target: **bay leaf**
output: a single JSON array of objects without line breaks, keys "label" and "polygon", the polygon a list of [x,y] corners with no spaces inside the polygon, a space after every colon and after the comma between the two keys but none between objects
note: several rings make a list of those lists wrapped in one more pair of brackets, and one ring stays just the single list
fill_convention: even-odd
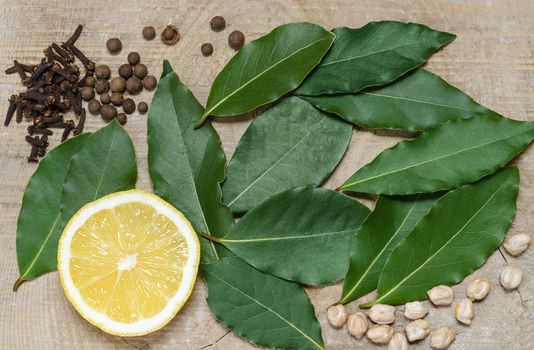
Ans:
[{"label": "bay leaf", "polygon": [[469,119],[452,121],[425,132],[412,141],[405,140],[379,154],[373,161],[359,170],[344,183],[340,188],[344,190],[391,195],[400,195],[433,192],[455,188],[463,184],[470,183],[496,171],[504,166],[530,143],[534,136],[534,122],[523,122],[500,117],[479,115]]},{"label": "bay leaf", "polygon": [[[148,154],[149,172],[155,193],[184,213],[191,222],[197,233],[205,232],[211,235],[226,232],[233,223],[232,213],[221,202],[221,190],[219,184],[224,179],[226,160],[218,134],[209,122],[202,128],[194,131],[194,124],[198,115],[203,113],[203,108],[190,91],[179,79],[168,62],[164,61],[163,73],[153,98],[148,118]],[[203,263],[218,259],[222,248],[211,241],[201,238],[202,258]]]},{"label": "bay leaf", "polygon": [[88,137],[83,146],[72,158],[63,185],[61,197],[61,217],[65,226],[73,215],[84,205],[108,194],[116,192],[135,188],[137,173],[135,153],[130,137],[115,118],[110,124],[102,128]]},{"label": "bay leaf", "polygon": [[236,257],[225,257],[218,261],[201,266],[203,276],[208,288],[207,302],[211,310],[219,321],[239,336],[244,338],[252,344],[269,348],[284,349],[324,349],[320,325],[315,316],[314,308],[302,286],[297,284],[262,273]]},{"label": "bay leaf", "polygon": [[205,121],[208,115],[219,116],[228,116],[240,114],[250,111],[260,106],[276,100],[286,93],[295,89],[318,63],[331,46],[335,38],[333,34],[319,26],[311,23],[292,23],[279,26],[268,34],[245,45],[230,61],[218,75],[214,81],[207,102],[206,110],[197,124],[198,127]]},{"label": "bay leaf", "polygon": [[380,275],[387,258],[396,246],[409,234],[420,219],[427,214],[437,199],[438,195],[418,195],[411,197],[396,197],[379,196],[374,210],[360,227],[353,242],[350,257],[350,266],[345,279],[340,303],[347,303],[371,292],[377,287]]},{"label": "bay leaf", "polygon": [[431,72],[421,69],[403,77],[384,87],[366,89],[360,93],[352,94],[312,96],[304,96],[305,99],[316,107],[327,112],[335,114],[352,123],[365,128],[388,129],[395,129],[407,131],[421,131],[429,129],[448,121],[459,119],[467,119],[476,114],[496,115],[498,114],[477,103],[469,96]]},{"label": "bay leaf", "polygon": [[217,240],[237,256],[261,271],[282,278],[304,284],[313,285],[329,284],[340,280],[347,273],[349,252],[357,229],[369,214],[369,209],[355,200],[337,192],[323,188],[299,187],[279,193],[267,199],[242,217],[230,232]]},{"label": "bay leaf", "polygon": [[336,39],[331,49],[316,68],[295,92],[301,95],[316,95],[340,93],[354,93],[368,87],[381,85],[389,83],[411,70],[424,63],[433,52],[455,39],[455,35],[449,33],[437,31],[421,24],[390,21],[371,22],[360,28],[354,29],[344,27],[333,29]]},{"label": "bay leaf", "polygon": [[57,244],[63,228],[60,209],[61,203],[61,189],[67,173],[71,159],[83,145],[89,134],[85,133],[68,140],[51,150],[40,162],[38,167],[30,179],[24,193],[17,225],[16,243],[17,257],[20,275],[13,288],[15,292],[24,281],[33,279],[43,274],[57,269]]},{"label": "bay leaf", "polygon": [[503,170],[474,184],[465,185],[446,194],[434,204],[428,215],[421,219],[410,234],[396,247],[387,260],[378,283],[378,298],[374,301],[361,305],[361,307],[367,307],[377,303],[394,304],[403,304],[410,301],[427,299],[426,292],[437,285],[452,285],[459,282],[483,264],[492,253],[498,248],[514,218],[516,211],[516,200],[519,189],[519,173],[517,168],[513,167]]},{"label": "bay leaf", "polygon": [[223,199],[234,213],[246,212],[270,196],[296,186],[319,185],[329,176],[344,154],[349,144],[352,132],[352,126],[344,121],[325,114],[316,109],[307,102],[297,97],[290,97],[281,101],[263,113],[252,122],[240,140],[228,167],[227,177],[223,185]]}]

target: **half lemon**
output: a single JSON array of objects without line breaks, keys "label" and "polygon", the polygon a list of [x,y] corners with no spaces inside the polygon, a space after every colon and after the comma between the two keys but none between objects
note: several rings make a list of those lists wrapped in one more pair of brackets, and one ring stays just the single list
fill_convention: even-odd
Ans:
[{"label": "half lemon", "polygon": [[62,286],[68,299],[84,319],[108,333],[123,336],[139,336],[158,330],[168,323],[184,305],[192,292],[198,270],[200,255],[200,245],[196,234],[190,223],[181,212],[157,196],[141,190],[132,190],[110,194],[86,205],[70,219],[61,236],[58,249],[58,269]]}]

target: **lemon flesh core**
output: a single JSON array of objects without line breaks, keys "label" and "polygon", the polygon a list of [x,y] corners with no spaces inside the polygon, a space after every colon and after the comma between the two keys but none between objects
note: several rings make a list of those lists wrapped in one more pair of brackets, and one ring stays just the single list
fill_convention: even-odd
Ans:
[{"label": "lemon flesh core", "polygon": [[157,212],[152,206],[139,202],[131,202],[118,205],[110,209],[103,209],[93,214],[74,234],[71,240],[69,269],[72,281],[84,302],[93,310],[105,315],[111,320],[122,323],[132,323],[155,316],[165,308],[172,297],[176,295],[182,282],[183,270],[188,260],[189,248],[186,239],[177,226],[167,217]]}]

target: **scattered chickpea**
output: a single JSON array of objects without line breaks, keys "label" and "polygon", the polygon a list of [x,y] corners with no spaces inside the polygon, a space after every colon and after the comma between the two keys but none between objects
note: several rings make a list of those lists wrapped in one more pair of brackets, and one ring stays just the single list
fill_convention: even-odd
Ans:
[{"label": "scattered chickpea", "polygon": [[403,333],[395,333],[390,341],[388,345],[388,350],[408,350],[409,346],[406,337]]},{"label": "scattered chickpea", "polygon": [[471,324],[474,317],[474,309],[473,302],[468,298],[464,298],[456,305],[455,312],[456,317],[458,321],[464,324],[469,325]]},{"label": "scattered chickpea", "polygon": [[445,349],[449,347],[451,343],[455,340],[456,335],[455,331],[448,327],[444,326],[432,331],[431,339],[431,347],[435,349]]},{"label": "scattered chickpea", "polygon": [[331,305],[327,310],[327,317],[329,322],[333,327],[338,328],[342,327],[348,319],[348,315],[343,305],[339,304],[335,305]]},{"label": "scattered chickpea", "polygon": [[516,234],[507,236],[503,244],[504,248],[510,255],[514,256],[518,256],[527,250],[531,240],[529,235],[525,233],[520,233]]},{"label": "scattered chickpea", "polygon": [[482,300],[489,294],[491,286],[490,287],[490,282],[487,278],[483,277],[484,278],[479,278],[474,280],[467,286],[466,293],[469,299],[473,301],[478,301]]},{"label": "scattered chickpea", "polygon": [[428,321],[424,319],[420,319],[411,322],[406,325],[405,330],[408,341],[411,342],[421,340],[427,337],[430,332],[430,326]]},{"label": "scattered chickpea", "polygon": [[440,285],[433,288],[427,292],[428,297],[433,304],[437,306],[446,306],[451,305],[453,300],[454,294],[453,290],[449,287],[444,285]]},{"label": "scattered chickpea", "polygon": [[415,302],[410,302],[406,303],[405,308],[405,317],[409,319],[414,320],[423,318],[428,314],[429,310],[427,306],[424,302],[418,301],[413,301]]},{"label": "scattered chickpea", "polygon": [[388,305],[381,304],[377,304],[372,306],[368,313],[369,318],[375,323],[380,324],[392,324],[395,320],[395,307]]},{"label": "scattered chickpea", "polygon": [[503,287],[507,290],[511,290],[517,288],[521,284],[523,276],[523,272],[521,268],[512,266],[506,266],[502,271],[500,277],[500,282]]},{"label": "scattered chickpea", "polygon": [[366,334],[367,338],[374,343],[378,345],[384,345],[389,343],[392,338],[394,333],[394,329],[390,326],[386,325],[374,325],[369,328]]},{"label": "scattered chickpea", "polygon": [[365,334],[368,328],[368,323],[367,318],[365,314],[361,312],[357,312],[349,315],[347,321],[347,328],[350,334],[356,338],[361,339]]}]

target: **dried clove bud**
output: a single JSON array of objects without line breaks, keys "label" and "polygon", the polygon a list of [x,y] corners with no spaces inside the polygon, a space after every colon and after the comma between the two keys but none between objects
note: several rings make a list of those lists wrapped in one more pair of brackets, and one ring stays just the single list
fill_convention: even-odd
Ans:
[{"label": "dried clove bud", "polygon": [[368,323],[367,318],[365,314],[361,312],[358,312],[353,314],[348,315],[347,324],[347,328],[350,334],[356,338],[361,339],[365,334],[368,328]]},{"label": "dried clove bud", "polygon": [[61,139],[61,143],[62,143],[67,140],[68,137],[75,127],[74,122],[71,120],[69,120],[65,123],[67,124],[63,132]]},{"label": "dried clove bud", "polygon": [[502,271],[500,277],[500,282],[503,287],[507,290],[511,290],[517,288],[521,284],[523,276],[523,272],[521,268],[512,266],[506,266]]},{"label": "dried clove bud", "polygon": [[388,345],[388,350],[408,350],[408,342],[405,335],[402,333],[395,333],[390,341]]},{"label": "dried clove bud", "polygon": [[76,29],[72,36],[65,42],[65,46],[68,47],[69,47],[73,46],[81,34],[83,27],[80,23]]},{"label": "dried clove bud", "polygon": [[412,320],[415,320],[423,318],[428,314],[429,310],[427,306],[424,302],[418,301],[413,301],[415,302],[410,302],[406,303],[405,308],[405,317]]},{"label": "dried clove bud", "polygon": [[392,338],[394,333],[394,329],[390,326],[386,325],[375,325],[370,327],[366,334],[369,340],[376,344],[380,345],[384,345],[389,343]]},{"label": "dried clove bud", "polygon": [[506,238],[503,244],[504,248],[510,255],[514,256],[518,256],[522,254],[528,247],[530,243],[530,235],[523,233],[517,233],[519,234],[510,235]]},{"label": "dried clove bud", "polygon": [[430,331],[430,326],[428,321],[424,319],[420,319],[411,322],[406,325],[405,330],[408,341],[412,342],[426,338]]},{"label": "dried clove bud", "polygon": [[339,304],[335,305],[331,305],[327,310],[327,317],[329,322],[333,327],[338,328],[342,327],[348,319],[348,315],[343,305]]},{"label": "dried clove bud", "polygon": [[17,97],[16,95],[12,95],[9,99],[9,106],[6,115],[4,123],[4,126],[8,126],[16,110],[17,106],[16,101],[17,101]]},{"label": "dried clove bud", "polygon": [[430,346],[435,349],[445,349],[450,346],[451,343],[455,340],[456,334],[452,329],[446,326],[444,326],[432,331],[431,342]]},{"label": "dried clove bud", "polygon": [[454,292],[450,287],[444,285],[440,285],[433,288],[427,292],[428,297],[433,304],[437,306],[444,306],[451,305],[453,300]]},{"label": "dried clove bud", "polygon": [[457,320],[464,324],[469,325],[471,324],[474,317],[474,309],[473,302],[468,298],[464,298],[457,304],[455,309],[455,313]]},{"label": "dried clove bud", "polygon": [[369,318],[375,323],[380,324],[392,324],[395,320],[395,308],[390,305],[381,304],[377,304],[372,306],[368,313]]},{"label": "dried clove bud", "polygon": [[82,108],[79,119],[78,123],[74,129],[72,130],[74,131],[73,133],[74,135],[78,135],[82,133],[84,129],[84,126],[86,118],[86,112],[85,108]]},{"label": "dried clove bud", "polygon": [[469,298],[473,301],[478,301],[482,300],[489,294],[490,290],[490,282],[486,277],[476,279],[470,283],[467,287],[466,293]]}]

